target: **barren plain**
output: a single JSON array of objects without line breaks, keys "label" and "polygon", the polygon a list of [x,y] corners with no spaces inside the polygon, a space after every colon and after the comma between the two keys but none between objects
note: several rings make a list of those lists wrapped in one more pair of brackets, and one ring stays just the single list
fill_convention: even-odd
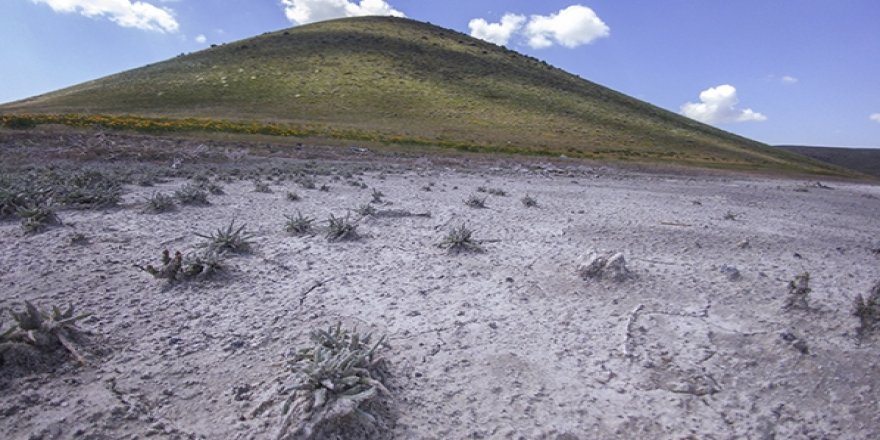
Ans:
[{"label": "barren plain", "polygon": [[[608,166],[560,159],[497,159],[380,153],[357,147],[296,147],[288,154],[278,147],[139,136],[67,132],[42,137],[1,133],[4,174],[38,173],[47,166],[73,173],[91,170],[120,177],[123,191],[117,207],[56,211],[63,224],[27,235],[17,220],[0,222],[0,309],[19,311],[27,300],[42,308],[71,305],[92,315],[78,322],[85,365],[63,352],[18,355],[8,350],[0,369],[0,439],[133,439],[138,438],[275,439],[282,421],[281,378],[292,375],[287,361],[297,349],[308,345],[310,331],[338,325],[387,338],[377,352],[384,360],[388,392],[374,414],[376,425],[339,429],[339,438],[424,439],[657,439],[880,438],[880,341],[877,334],[858,335],[852,302],[858,293],[866,297],[880,278],[880,186],[869,183]],[[210,278],[169,283],[134,267],[157,263],[163,250],[189,252],[232,221],[250,234],[251,251],[224,257],[222,271]],[[223,189],[204,206],[180,205],[166,213],[144,213],[145,200],[201,181]],[[578,266],[589,253],[623,253],[630,276],[620,280],[581,277]],[[460,224],[469,228],[483,252],[451,253],[437,246]],[[348,216],[356,224],[358,239],[328,242],[324,230],[327,218]],[[809,272],[807,307],[786,307],[790,281]],[[314,232],[298,236],[285,231],[286,214],[314,218]],[[471,196],[486,200],[484,209],[465,205]],[[538,204],[528,208],[521,200],[528,195]],[[259,192],[255,180],[267,185],[270,192]],[[6,310],[0,322],[12,323]]]}]

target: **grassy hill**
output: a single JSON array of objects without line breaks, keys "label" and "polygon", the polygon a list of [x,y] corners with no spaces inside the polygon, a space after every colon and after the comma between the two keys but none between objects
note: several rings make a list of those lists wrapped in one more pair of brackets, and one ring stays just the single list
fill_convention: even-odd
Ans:
[{"label": "grassy hill", "polygon": [[[413,20],[384,17],[342,19],[301,26],[207,49],[36,97],[0,106],[0,114],[68,114],[58,121],[74,125],[91,123],[93,115],[133,115],[140,118],[103,118],[104,125],[146,129],[202,129],[369,140],[400,144],[448,146],[468,150],[548,154],[601,159],[632,160],[740,169],[757,169],[836,174],[840,171],[807,158],[758,143],[669,112],[562,71],[537,60],[460,33]],[[54,121],[44,115],[38,122]],[[181,118],[196,118],[185,123]]]},{"label": "grassy hill", "polygon": [[844,148],[812,146],[777,146],[777,148],[796,153],[823,162],[848,169],[857,171],[869,175],[880,177],[880,148]]}]

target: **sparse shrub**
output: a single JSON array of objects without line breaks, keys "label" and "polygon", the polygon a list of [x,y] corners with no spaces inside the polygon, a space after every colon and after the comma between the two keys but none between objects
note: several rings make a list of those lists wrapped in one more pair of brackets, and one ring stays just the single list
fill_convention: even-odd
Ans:
[{"label": "sparse shrub", "polygon": [[210,204],[207,192],[197,185],[188,183],[175,191],[174,196],[182,205],[206,205]]},{"label": "sparse shrub", "polygon": [[150,265],[145,266],[135,265],[135,267],[150,274],[155,278],[166,279],[170,283],[195,279],[202,279],[207,278],[220,271],[223,270],[222,261],[222,255],[212,249],[207,249],[205,252],[189,256],[185,259],[180,251],[176,252],[173,258],[167,249],[163,251],[160,261],[162,263],[157,267]]},{"label": "sparse shrub", "polygon": [[483,249],[478,241],[473,238],[474,231],[469,228],[466,225],[462,224],[454,227],[440,243],[438,243],[438,247],[444,248],[450,253],[456,254],[464,252],[483,252]]},{"label": "sparse shrub", "polygon": [[21,219],[21,227],[26,234],[32,234],[44,231],[47,227],[62,224],[61,220],[50,206],[46,205],[41,205],[32,207],[23,208],[18,211],[18,214]]},{"label": "sparse shrub", "polygon": [[358,240],[360,237],[357,231],[357,226],[356,222],[351,221],[348,214],[344,217],[336,217],[331,214],[328,220],[328,226],[326,234],[327,240],[332,242],[339,241]]},{"label": "sparse shrub", "polygon": [[97,209],[111,207],[117,205],[122,196],[122,187],[119,180],[106,174],[96,171],[85,171],[74,175],[54,186],[52,192],[53,200],[66,207],[76,209]]},{"label": "sparse shrub", "polygon": [[87,363],[77,342],[80,331],[76,326],[76,322],[91,315],[87,314],[74,315],[74,306],[70,305],[63,312],[58,306],[53,306],[51,311],[42,311],[29,302],[25,302],[25,310],[21,312],[10,312],[17,326],[3,332],[0,342],[20,342],[30,344],[40,348],[52,350],[58,347],[63,347],[83,364]]},{"label": "sparse shrub", "polygon": [[213,195],[224,195],[225,193],[224,187],[215,182],[206,182],[199,184],[199,187]]},{"label": "sparse shrub", "polygon": [[298,211],[296,216],[286,215],[287,221],[284,229],[289,233],[296,235],[303,235],[312,231],[314,219],[304,216]]},{"label": "sparse shrub", "polygon": [[3,126],[10,129],[19,130],[26,130],[34,128],[37,126],[37,123],[31,118],[24,116],[20,116],[8,115],[3,118]]},{"label": "sparse shrub", "polygon": [[380,414],[373,412],[374,406],[378,404],[382,396],[390,397],[391,393],[384,384],[386,372],[384,361],[376,352],[383,346],[384,336],[372,344],[372,335],[347,330],[338,325],[327,330],[313,331],[310,336],[313,345],[299,350],[290,362],[293,375],[291,384],[288,388],[294,391],[284,402],[281,413],[283,417],[277,438],[282,439],[337,438],[331,434],[339,425],[341,420],[352,416],[374,430]]},{"label": "sparse shrub", "polygon": [[856,332],[861,339],[880,327],[880,282],[877,282],[873,287],[867,299],[863,298],[861,294],[857,295],[854,301],[853,315],[859,319],[859,327]]},{"label": "sparse shrub", "polygon": [[382,198],[384,197],[384,193],[383,193],[377,189],[373,189],[371,194],[372,198],[371,203],[375,203],[378,204],[383,202]]},{"label": "sparse shrub", "polygon": [[464,201],[465,205],[472,208],[476,208],[481,209],[486,208],[485,202],[487,198],[481,198],[475,195],[471,195]]},{"label": "sparse shrub", "polygon": [[225,229],[218,229],[214,234],[204,234],[196,233],[197,236],[207,240],[199,246],[205,248],[209,252],[214,252],[221,254],[228,252],[235,253],[248,253],[251,249],[251,244],[248,240],[254,236],[245,231],[246,225],[242,225],[236,229],[234,223],[233,219]]},{"label": "sparse shrub", "polygon": [[157,214],[172,211],[176,208],[173,197],[160,193],[156,193],[144,200],[143,212]]},{"label": "sparse shrub", "polygon": [[254,192],[267,193],[271,193],[272,191],[270,187],[267,183],[261,181],[255,180],[254,183]]},{"label": "sparse shrub", "polygon": [[287,192],[286,197],[287,200],[292,202],[299,201],[301,200],[301,196],[300,196],[295,192]]},{"label": "sparse shrub", "polygon": [[4,188],[0,187],[0,220],[15,217],[21,209],[25,208],[28,203],[27,197],[16,188]]},{"label": "sparse shrub", "polygon": [[521,203],[528,208],[535,207],[539,204],[538,203],[536,199],[527,194],[521,199]]},{"label": "sparse shrub", "polygon": [[73,245],[83,245],[88,244],[89,240],[83,233],[79,232],[71,233],[67,238],[68,244]]},{"label": "sparse shrub", "polygon": [[376,214],[377,210],[371,205],[368,203],[362,205],[355,209],[355,212],[359,215],[363,217],[371,216]]},{"label": "sparse shrub", "polygon": [[813,290],[809,287],[810,275],[807,271],[798,275],[793,280],[789,282],[788,289],[788,294],[784,306],[785,309],[797,308],[804,309],[808,309],[808,299],[809,293]]}]

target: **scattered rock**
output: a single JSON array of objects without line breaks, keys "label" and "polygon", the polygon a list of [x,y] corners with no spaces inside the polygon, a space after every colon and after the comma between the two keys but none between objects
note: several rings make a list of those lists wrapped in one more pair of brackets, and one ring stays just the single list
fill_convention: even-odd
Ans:
[{"label": "scattered rock", "polygon": [[591,250],[578,266],[578,273],[584,280],[593,279],[601,279],[606,278],[618,282],[624,281],[632,277],[632,274],[627,267],[625,258],[623,254],[619,252],[605,253],[601,254]]},{"label": "scattered rock", "polygon": [[742,276],[739,270],[735,266],[727,265],[722,265],[718,270],[727,277],[731,281],[736,281],[741,280]]}]

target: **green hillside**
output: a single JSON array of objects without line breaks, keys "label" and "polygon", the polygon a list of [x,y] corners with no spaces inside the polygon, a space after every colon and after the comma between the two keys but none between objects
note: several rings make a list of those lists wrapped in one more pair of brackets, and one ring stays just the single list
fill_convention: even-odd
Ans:
[{"label": "green hillside", "polygon": [[[265,131],[271,134],[304,134],[339,138],[370,139],[401,144],[450,146],[480,151],[532,152],[583,157],[663,162],[727,168],[780,170],[836,174],[834,170],[809,159],[728,133],[629,97],[510,50],[449,30],[407,19],[372,17],[343,19],[301,26],[215,47],[32,98],[0,106],[0,113],[70,114],[86,121],[88,115],[131,115],[150,118],[189,118],[229,122],[228,131],[261,132],[236,126],[289,128]],[[165,119],[164,126],[175,126]]]}]

